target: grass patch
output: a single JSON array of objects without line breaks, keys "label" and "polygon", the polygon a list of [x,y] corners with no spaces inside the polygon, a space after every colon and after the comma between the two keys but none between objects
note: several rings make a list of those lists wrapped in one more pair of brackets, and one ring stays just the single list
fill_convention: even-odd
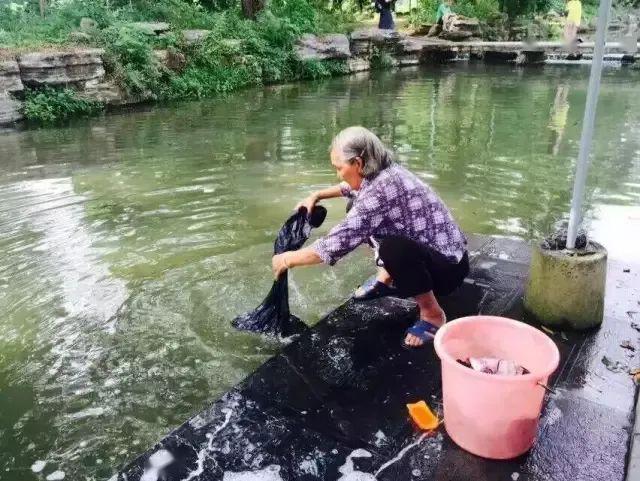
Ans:
[{"label": "grass patch", "polygon": [[23,111],[26,119],[32,123],[49,125],[67,120],[74,117],[90,116],[99,113],[104,109],[104,105],[100,102],[92,101],[79,97],[77,93],[71,89],[59,89],[45,88],[43,89],[26,91]]}]

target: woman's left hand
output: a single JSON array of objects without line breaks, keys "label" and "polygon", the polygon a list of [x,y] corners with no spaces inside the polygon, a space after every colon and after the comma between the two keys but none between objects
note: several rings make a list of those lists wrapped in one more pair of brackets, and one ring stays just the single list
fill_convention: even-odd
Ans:
[{"label": "woman's left hand", "polygon": [[289,268],[287,264],[286,259],[287,252],[281,254],[277,254],[272,257],[272,268],[274,276],[276,280]]}]

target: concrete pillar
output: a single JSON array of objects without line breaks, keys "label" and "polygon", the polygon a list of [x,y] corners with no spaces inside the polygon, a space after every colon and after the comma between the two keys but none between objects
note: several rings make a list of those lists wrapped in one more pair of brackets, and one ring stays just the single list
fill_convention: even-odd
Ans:
[{"label": "concrete pillar", "polygon": [[603,246],[590,242],[586,249],[569,250],[553,250],[536,247],[533,252],[529,278],[524,299],[525,309],[545,325],[556,326],[569,326],[575,329],[586,329],[598,326],[603,322],[606,275],[607,251]]}]

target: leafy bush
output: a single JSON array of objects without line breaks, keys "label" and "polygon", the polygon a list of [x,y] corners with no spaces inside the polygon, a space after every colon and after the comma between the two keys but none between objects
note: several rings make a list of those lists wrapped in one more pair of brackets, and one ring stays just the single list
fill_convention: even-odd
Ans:
[{"label": "leafy bush", "polygon": [[[310,32],[315,30],[319,17],[316,8],[306,0],[272,0],[269,9],[266,13],[271,13],[273,18],[286,19],[288,26],[298,33]],[[265,22],[266,26],[273,23],[273,19],[269,22]]]},{"label": "leafy bush", "polygon": [[514,20],[519,17],[533,14],[539,12],[544,12],[548,10],[552,4],[551,0],[499,0],[499,9],[506,14],[510,19]]},{"label": "leafy bush", "polygon": [[250,84],[259,83],[262,73],[258,62],[253,58],[244,55],[240,45],[226,41],[214,35],[209,35],[202,44],[191,53],[187,67],[181,75],[170,77],[169,85],[164,92],[165,97],[174,98],[198,98],[227,92]]},{"label": "leafy bush", "polygon": [[[0,1],[0,39],[2,46],[12,47],[35,46],[64,43],[68,41],[69,33],[78,29],[82,18],[89,18],[95,21],[99,29],[104,29],[115,25],[139,21],[167,21],[174,29],[197,28],[209,29],[220,21],[219,15],[228,13],[238,16],[239,9],[237,0],[82,0],[48,1],[47,13],[44,19],[40,17],[38,1],[28,0],[24,4],[17,0],[16,3],[6,4]],[[330,12],[318,2],[310,0],[272,0],[268,9],[276,19],[281,19],[293,27],[295,32],[328,31],[338,31],[343,29],[343,22],[354,19],[351,13],[340,11]],[[229,15],[223,15],[223,24]]]},{"label": "leafy bush", "polygon": [[25,94],[25,100],[23,110],[26,119],[35,123],[46,124],[50,124],[66,120],[73,117],[86,116],[94,115],[104,109],[104,105],[100,102],[87,100],[79,97],[75,91],[70,89],[58,89],[46,88],[39,90],[27,90]]},{"label": "leafy bush", "polygon": [[[355,13],[355,10],[340,10],[328,11],[323,9],[319,9],[316,21],[315,31],[318,33],[347,33],[352,31],[359,26]],[[365,18],[370,18],[369,12],[363,12],[366,14]]]},{"label": "leafy bush", "polygon": [[[295,54],[293,46],[296,39],[305,31],[313,26],[313,19],[307,15],[309,11],[303,4],[305,0],[294,0],[287,8],[298,9],[299,15],[294,15],[293,19],[286,17],[279,17],[270,11],[261,12],[256,22],[240,18],[237,14],[228,12],[219,16],[210,34],[201,45],[187,50],[188,64],[183,72],[170,78],[168,87],[163,91],[166,98],[197,98],[226,93],[245,86],[266,84],[301,79],[314,79],[342,73],[346,71],[345,62],[301,62]],[[234,32],[235,39],[228,39],[229,32]]]},{"label": "leafy bush", "polygon": [[[458,0],[452,7],[455,13],[484,21],[494,18],[499,13],[499,7],[498,0]],[[414,25],[418,25],[435,22],[435,18],[436,12],[441,0],[419,0],[417,9],[413,10],[410,14],[409,19],[410,24]]]},{"label": "leafy bush", "polygon": [[316,79],[325,78],[338,75],[342,75],[348,73],[348,68],[345,61],[337,61],[310,61],[302,62],[299,72],[299,78],[306,79]]},{"label": "leafy bush", "polygon": [[372,50],[370,58],[370,69],[375,70],[386,69],[392,67],[394,63],[393,59],[389,53],[382,50],[378,48],[374,47]]},{"label": "leafy bush", "polygon": [[165,72],[164,68],[153,52],[153,46],[154,38],[144,31],[131,25],[111,26],[102,32],[102,41],[106,50],[105,62],[109,74],[113,77],[131,94],[144,94],[151,97],[155,95],[161,84],[161,80]]},{"label": "leafy bush", "polygon": [[[516,22],[525,23],[533,21],[536,14],[548,12],[552,8],[558,11],[564,10],[564,0],[458,0],[451,6],[455,13],[469,17],[476,18],[482,22],[499,23],[503,21],[500,14],[505,14],[511,23]],[[410,13],[409,23],[415,26],[435,22],[435,16],[440,0],[418,0],[418,8]],[[585,11],[589,9],[588,4],[589,0],[585,0]],[[492,25],[493,30],[500,29],[500,25]]]},{"label": "leafy bush", "polygon": [[435,22],[435,17],[439,2],[439,0],[418,0],[418,8],[414,9],[410,12],[408,20],[410,25],[414,26],[418,26]]},{"label": "leafy bush", "polygon": [[183,0],[116,0],[111,2],[120,20],[135,21],[158,21],[167,22],[175,28],[207,28],[212,21],[214,16],[213,12],[202,6],[199,1]]},{"label": "leafy bush", "polygon": [[476,0],[474,1],[460,2],[456,4],[456,12],[468,17],[477,18],[482,21],[484,21],[492,19],[499,15],[499,5],[497,0]]},{"label": "leafy bush", "polygon": [[0,44],[4,47],[25,47],[64,43],[68,41],[69,33],[78,29],[81,18],[86,17],[93,19],[101,29],[115,21],[116,13],[106,7],[106,0],[74,0],[72,1],[52,3],[47,10],[47,15],[44,19],[40,17],[38,2],[27,2],[21,9],[11,5],[0,6]]}]

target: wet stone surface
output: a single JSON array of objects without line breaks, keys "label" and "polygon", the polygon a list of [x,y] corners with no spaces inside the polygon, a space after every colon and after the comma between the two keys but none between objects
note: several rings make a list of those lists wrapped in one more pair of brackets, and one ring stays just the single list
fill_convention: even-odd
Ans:
[{"label": "wet stone surface", "polygon": [[[548,331],[560,349],[561,363],[550,383],[555,392],[547,395],[537,441],[532,451],[514,460],[498,462],[479,458],[460,449],[449,439],[443,426],[433,433],[422,433],[415,429],[407,416],[405,403],[423,399],[442,415],[440,364],[433,349],[406,351],[400,345],[405,330],[417,316],[413,302],[390,298],[357,304],[350,301],[342,305],[212,405],[182,425],[124,469],[116,479],[129,481],[178,480],[339,480],[346,481],[434,479],[439,480],[592,480],[623,481],[634,416],[635,387],[627,370],[612,372],[602,361],[603,356],[626,365],[637,365],[636,353],[620,346],[625,339],[637,346],[638,335],[625,311],[638,303],[638,287],[629,289],[620,264],[610,260],[607,290],[607,316],[602,328],[584,333]],[[518,241],[474,237],[470,244],[472,272],[460,290],[442,301],[449,319],[478,313],[502,315],[527,321],[521,301],[528,266],[529,246]]]}]

